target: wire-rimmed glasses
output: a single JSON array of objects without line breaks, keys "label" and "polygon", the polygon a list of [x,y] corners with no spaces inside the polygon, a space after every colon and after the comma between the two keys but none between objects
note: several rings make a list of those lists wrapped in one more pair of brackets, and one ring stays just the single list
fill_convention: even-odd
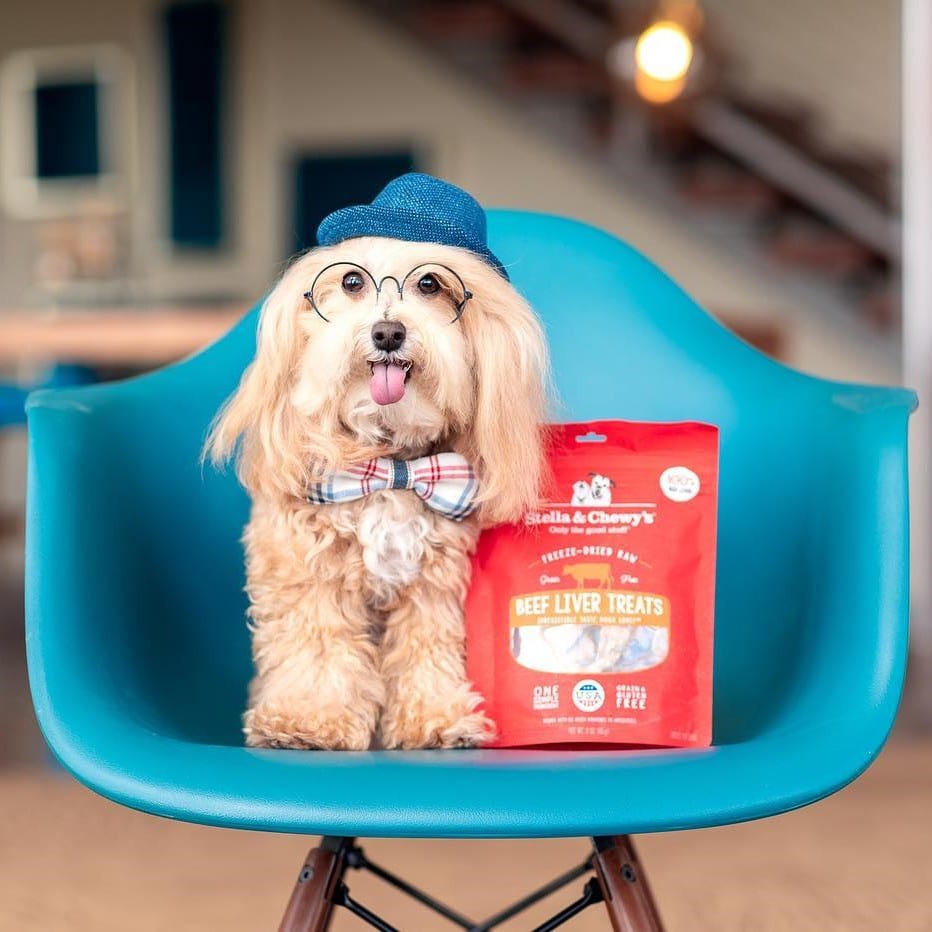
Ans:
[{"label": "wire-rimmed glasses", "polygon": [[[400,280],[390,274],[377,282],[373,275],[363,266],[350,262],[335,262],[325,267],[316,275],[309,290],[304,295],[315,311],[323,320],[330,322],[332,316],[339,313],[338,306],[347,297],[355,301],[371,301],[373,305],[377,304],[382,288],[386,281],[392,282],[397,289],[400,300],[404,301],[406,296],[448,302],[454,313],[451,323],[459,320],[469,299],[473,296],[457,272],[447,266],[436,263],[424,263],[414,267]],[[341,296],[341,302],[333,301],[336,296]]]}]

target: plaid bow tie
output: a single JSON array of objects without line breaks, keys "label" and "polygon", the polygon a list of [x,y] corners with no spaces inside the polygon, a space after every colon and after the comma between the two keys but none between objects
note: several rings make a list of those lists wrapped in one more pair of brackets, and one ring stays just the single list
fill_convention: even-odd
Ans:
[{"label": "plaid bow tie", "polygon": [[412,490],[433,510],[454,520],[462,520],[474,510],[478,484],[474,471],[468,461],[457,453],[448,452],[406,461],[382,457],[352,466],[332,474],[323,481],[311,484],[306,499],[313,504],[332,504],[357,500],[373,492],[388,489]]}]

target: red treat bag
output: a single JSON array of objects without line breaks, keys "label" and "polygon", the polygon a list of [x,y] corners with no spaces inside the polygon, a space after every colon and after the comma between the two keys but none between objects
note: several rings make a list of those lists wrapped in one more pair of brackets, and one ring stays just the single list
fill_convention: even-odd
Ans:
[{"label": "red treat bag", "polygon": [[472,582],[466,604],[467,670],[498,729],[495,747],[553,744],[626,744],[660,746],[708,746],[711,742],[713,631],[718,458],[718,429],[708,424],[600,421],[554,426],[549,450],[553,479],[545,505],[527,515],[523,525],[500,525],[481,534],[474,560]]}]

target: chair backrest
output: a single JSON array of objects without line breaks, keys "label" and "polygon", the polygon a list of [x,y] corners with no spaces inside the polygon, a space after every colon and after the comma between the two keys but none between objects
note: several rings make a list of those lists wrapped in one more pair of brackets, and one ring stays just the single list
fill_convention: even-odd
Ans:
[{"label": "chair backrest", "polygon": [[[20,427],[26,423],[25,405],[30,389],[17,384],[0,384],[0,429],[7,427]],[[52,369],[42,386],[48,388],[59,388],[87,384],[95,380],[93,371],[84,366],[67,364],[59,364]]]},{"label": "chair backrest", "polygon": [[[523,212],[491,211],[489,244],[507,265],[514,284],[534,305],[546,325],[560,400],[556,420],[609,418],[707,421],[722,429],[715,660],[715,740],[720,743],[747,739],[779,713],[779,696],[806,664],[812,600],[828,540],[817,520],[846,454],[836,441],[856,412],[895,404],[905,411],[913,403],[910,392],[841,385],[807,377],[766,358],[720,326],[649,260],[611,235],[571,220]],[[148,377],[62,394],[61,405],[81,404],[96,415],[82,436],[74,467],[95,478],[98,491],[74,505],[74,520],[90,523],[93,543],[73,571],[100,581],[96,604],[95,664],[113,680],[113,690],[135,694],[152,726],[194,740],[236,744],[250,666],[239,537],[249,506],[233,475],[218,475],[197,461],[208,423],[254,354],[256,311],[200,355]]]}]

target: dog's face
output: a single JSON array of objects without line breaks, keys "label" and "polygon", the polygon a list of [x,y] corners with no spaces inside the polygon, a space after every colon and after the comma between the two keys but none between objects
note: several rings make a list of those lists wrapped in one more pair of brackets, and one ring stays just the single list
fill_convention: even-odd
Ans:
[{"label": "dog's face", "polygon": [[308,297],[299,321],[306,338],[294,402],[309,416],[332,412],[360,449],[387,446],[399,453],[420,452],[442,438],[464,430],[475,410],[472,377],[476,363],[470,323],[464,317],[472,311],[463,276],[482,279],[482,286],[501,292],[503,282],[489,282],[480,261],[456,250],[384,239],[363,238],[312,254],[299,262],[314,276],[305,289]]},{"label": "dog's face", "polygon": [[614,486],[614,482],[609,478],[599,474],[592,474],[591,485],[592,496],[597,499],[602,498],[607,498],[610,493],[610,489]]},{"label": "dog's face", "polygon": [[541,473],[540,426],[546,415],[547,354],[537,317],[507,281],[479,257],[457,248],[379,238],[363,237],[307,253],[289,268],[264,305],[261,315],[257,358],[215,426],[211,439],[212,453],[222,458],[242,439],[239,473],[250,492],[300,497],[311,476],[378,455],[409,456],[443,449],[460,451],[472,461],[480,477],[480,502],[487,520],[509,520],[535,502]]}]

